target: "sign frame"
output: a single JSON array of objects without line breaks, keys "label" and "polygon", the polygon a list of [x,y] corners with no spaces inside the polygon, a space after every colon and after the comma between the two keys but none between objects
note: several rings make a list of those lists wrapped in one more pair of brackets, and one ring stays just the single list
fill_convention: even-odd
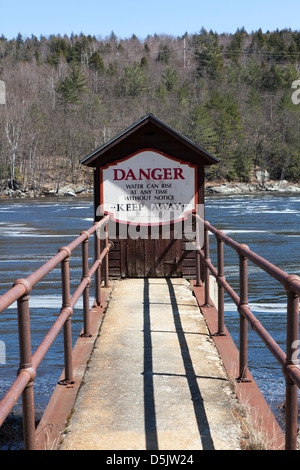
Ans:
[{"label": "sign frame", "polygon": [[[142,148],[125,157],[106,164],[106,165],[100,168],[100,205],[104,214],[109,214],[114,222],[129,225],[154,226],[180,222],[187,219],[189,214],[196,212],[198,201],[198,166],[186,160],[174,157],[154,148]],[[170,177],[170,172],[174,171],[174,175],[180,180],[183,169],[188,168],[189,173],[193,173],[193,188],[191,189],[192,201],[184,201],[181,206],[186,206],[186,209],[182,210],[182,214],[178,217],[174,219],[167,217],[167,220],[152,220],[146,222],[142,220],[130,220],[124,217],[123,219],[117,216],[112,210],[109,210],[104,206],[107,198],[105,192],[105,170],[122,170],[117,166],[125,163],[129,160],[141,154],[141,161],[143,165],[143,153],[150,152],[156,154],[157,158],[161,157],[172,162],[171,168],[165,168],[164,175]],[[154,179],[167,183],[171,178],[164,179],[162,177]],[[147,170],[151,170],[149,162],[144,166],[147,166]],[[181,171],[174,168],[174,164],[177,164],[177,168],[181,168]],[[140,169],[145,175],[145,171],[141,168]],[[130,180],[127,185],[132,184]],[[150,173],[148,173],[149,179],[150,181]],[[117,174],[115,171],[115,177]]]}]

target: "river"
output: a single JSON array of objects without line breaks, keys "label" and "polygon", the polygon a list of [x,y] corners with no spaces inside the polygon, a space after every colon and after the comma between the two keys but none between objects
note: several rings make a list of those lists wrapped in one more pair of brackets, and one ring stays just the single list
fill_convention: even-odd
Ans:
[{"label": "river", "polygon": [[[93,201],[89,198],[64,198],[66,199],[0,200],[0,295],[11,287],[15,279],[28,276],[56,253],[60,247],[67,244],[93,223]],[[240,243],[246,243],[251,249],[290,274],[300,274],[300,196],[276,195],[272,194],[261,195],[212,195],[206,197],[206,218],[212,224]],[[286,299],[284,290],[279,284],[255,266],[249,263],[249,301],[253,312],[285,351]],[[32,346],[33,352],[52,324],[60,309],[60,268],[59,266],[33,289],[30,302],[31,316]],[[284,382],[281,369],[253,331],[249,328],[249,368],[269,404],[276,410],[279,404],[284,401]],[[0,365],[0,399],[15,380],[18,364],[18,341],[16,304],[0,316],[0,340],[5,347],[5,363]],[[62,333],[52,346],[39,368],[35,384],[35,401],[38,411],[42,412],[49,399],[63,367],[63,344]],[[225,275],[228,282],[238,291],[238,257],[232,249],[225,247]],[[238,330],[239,320],[235,307],[229,298],[225,297],[225,318],[226,324],[234,340],[238,343]],[[71,292],[81,280],[81,250],[77,250],[71,258]],[[74,343],[81,329],[82,312],[80,302],[73,316],[73,337]],[[211,236],[211,258],[216,266],[216,243]]]},{"label": "river", "polygon": [[[300,275],[300,196],[277,196],[266,194],[267,195],[228,196],[207,198],[205,218],[213,225],[238,242],[247,244],[250,249],[288,273]],[[249,303],[252,311],[258,319],[284,351],[286,350],[286,294],[282,285],[253,264],[248,262]],[[267,401],[277,416],[278,407],[283,404],[285,397],[285,384],[281,368],[253,330],[249,327],[248,348],[248,364],[250,370]],[[227,281],[239,294],[239,270],[238,257],[235,251],[225,245],[224,249],[225,269],[225,276]],[[237,345],[239,344],[239,319],[235,306],[229,297],[225,294],[225,323]],[[216,244],[211,241],[210,248],[212,260],[216,267]]]}]

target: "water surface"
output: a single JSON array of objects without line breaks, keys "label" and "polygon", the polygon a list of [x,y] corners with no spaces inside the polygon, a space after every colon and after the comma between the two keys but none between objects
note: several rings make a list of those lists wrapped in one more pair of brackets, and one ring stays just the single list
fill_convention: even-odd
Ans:
[{"label": "water surface", "polygon": [[[54,255],[60,247],[69,243],[84,230],[93,225],[93,201],[89,198],[18,200],[0,200],[0,295],[11,287],[15,279],[28,276]],[[240,243],[246,243],[251,249],[290,274],[300,274],[300,196],[266,195],[217,196],[213,195],[206,198],[206,218],[212,224]],[[286,294],[280,284],[254,265],[249,262],[249,301],[253,312],[277,342],[285,351],[286,319]],[[60,267],[58,266],[34,288],[30,298],[32,341],[32,349],[35,350],[59,313],[61,306]],[[249,368],[267,400],[274,409],[284,401],[284,380],[280,368],[272,356],[253,331],[249,328]],[[0,399],[4,395],[15,379],[19,360],[16,304],[0,315],[0,341],[4,341],[6,348],[6,364],[0,364]],[[52,346],[38,370],[37,378],[35,382],[35,400],[37,407],[43,410],[49,399],[63,368],[63,344],[62,333]],[[238,256],[234,251],[225,245],[225,275],[228,282],[239,292]],[[239,318],[234,305],[226,295],[225,314],[226,325],[238,346],[238,334]],[[81,250],[79,249],[71,256],[71,293],[75,290],[81,279]],[[73,337],[74,343],[82,327],[82,299],[73,315]],[[212,234],[210,244],[212,261],[216,266],[216,243]],[[93,249],[91,248],[91,262],[93,258]],[[94,296],[91,289],[91,301]]]},{"label": "water surface", "polygon": [[[206,218],[213,225],[238,242],[247,244],[250,249],[288,273],[300,275],[300,196],[276,196],[267,194],[256,196],[251,195],[237,196],[227,196],[207,198],[206,209]],[[286,351],[286,294],[282,285],[249,261],[248,266],[249,300],[251,310],[283,350]],[[253,330],[249,327],[249,350],[248,357],[250,370],[269,404],[275,412],[277,407],[284,402],[285,394],[285,384],[280,366],[276,362]],[[238,256],[235,251],[225,245],[224,250],[226,279],[239,294],[239,271]],[[230,333],[238,346],[239,343],[239,318],[234,304],[229,297],[225,296],[225,320]],[[213,234],[210,238],[211,257],[216,265],[216,244]]]}]

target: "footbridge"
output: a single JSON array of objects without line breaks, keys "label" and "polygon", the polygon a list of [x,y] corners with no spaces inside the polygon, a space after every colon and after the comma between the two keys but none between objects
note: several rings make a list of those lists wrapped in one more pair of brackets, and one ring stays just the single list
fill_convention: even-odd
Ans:
[{"label": "footbridge", "polygon": [[[18,399],[22,394],[25,449],[120,449],[124,450],[175,449],[241,449],[245,443],[245,427],[239,405],[248,407],[251,426],[264,435],[265,446],[271,449],[297,449],[297,393],[300,383],[300,370],[295,357],[295,343],[298,339],[300,278],[287,274],[252,252],[248,247],[239,244],[203,220],[197,220],[204,225],[205,241],[203,249],[195,244],[197,266],[195,280],[181,277],[109,279],[109,256],[113,254],[114,247],[107,230],[102,251],[100,232],[110,219],[106,216],[87,230],[26,279],[18,279],[10,290],[0,297],[0,312],[4,311],[11,303],[17,300],[20,344],[20,364],[18,376],[0,403],[0,421],[2,425]],[[247,261],[253,262],[285,286],[287,294],[287,352],[282,350],[251,312],[247,302]],[[280,427],[254,381],[247,364],[247,327],[249,323],[281,366],[286,379],[285,430]],[[30,311],[30,294],[35,285],[60,263],[62,276],[62,307],[58,318],[35,352],[31,354]],[[64,370],[41,420],[36,428],[34,404],[34,381],[44,357],[62,327],[64,331]],[[229,286],[223,274],[223,243],[238,251],[240,271],[240,296]],[[237,307],[237,320],[240,324],[240,350],[238,351],[224,323],[224,290],[230,295]],[[70,294],[69,260],[73,251],[82,246],[82,281],[74,293]],[[84,299],[83,329],[72,351],[71,335],[72,311],[81,295]],[[213,266],[209,257],[209,232],[214,233],[218,247],[218,267]],[[88,243],[95,234],[95,262],[88,266]],[[89,308],[90,287],[94,277],[95,297],[93,308]],[[204,282],[200,275],[203,266]]]},{"label": "footbridge", "polygon": [[[15,281],[14,286],[0,297],[0,314],[16,301],[18,306],[19,366],[17,378],[0,403],[0,426],[4,423],[17,401],[22,395],[24,449],[176,450],[241,449],[250,444],[249,424],[262,439],[261,448],[297,450],[298,391],[300,384],[299,349],[299,310],[300,278],[283,271],[252,251],[248,246],[239,244],[205,220],[205,167],[218,163],[218,159],[152,115],[148,114],[86,157],[80,162],[92,169],[94,177],[94,224],[29,276]],[[285,352],[251,311],[248,301],[248,263],[253,263],[274,279],[286,292],[286,345]],[[248,326],[254,330],[281,369],[286,387],[284,428],[279,425],[254,380],[248,365]],[[36,285],[60,265],[61,269],[61,309],[53,325],[34,352],[30,322],[30,299]],[[39,424],[35,422],[34,382],[43,367],[45,356],[62,329],[64,340],[64,369]],[[224,245],[235,251],[239,268],[238,293],[227,281],[224,274]],[[224,320],[224,296],[226,292],[236,306],[236,320],[240,333],[238,346],[232,339]],[[82,278],[75,291],[71,292],[71,277],[70,260],[77,249],[82,253]],[[74,346],[72,342],[72,319],[75,306],[82,296],[83,300],[82,330]],[[213,264],[210,258],[210,242],[217,245],[217,263]],[[94,249],[92,260],[89,254],[89,246]],[[91,309],[90,298],[94,299]]]}]

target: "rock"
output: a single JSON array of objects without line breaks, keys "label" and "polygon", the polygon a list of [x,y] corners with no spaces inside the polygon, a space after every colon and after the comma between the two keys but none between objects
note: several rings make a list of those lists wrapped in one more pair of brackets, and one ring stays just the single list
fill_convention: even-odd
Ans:
[{"label": "rock", "polygon": [[84,186],[81,185],[81,186],[74,187],[74,190],[75,194],[79,194],[85,192],[85,190],[86,190]]},{"label": "rock", "polygon": [[27,196],[24,192],[20,190],[16,190],[15,193],[16,193],[16,197],[22,198],[26,198]]},{"label": "rock", "polygon": [[282,193],[295,192],[300,192],[300,186],[292,185],[290,185],[284,180],[280,182],[275,182],[266,184],[264,189],[266,190],[264,191],[277,191]]},{"label": "rock", "polygon": [[278,191],[278,187],[277,187],[273,185],[266,185],[264,189],[266,191]]},{"label": "rock", "polygon": [[57,196],[57,193],[53,190],[43,190],[42,193],[43,196],[48,197],[53,197]]},{"label": "rock", "polygon": [[75,197],[76,197],[76,193],[69,189],[65,191],[64,196]]},{"label": "rock", "polygon": [[11,189],[5,189],[7,190],[3,190],[5,191],[3,192],[5,196],[12,197],[14,195],[14,191]]},{"label": "rock", "polygon": [[246,193],[251,191],[249,185],[243,184],[233,184],[227,183],[229,184],[223,184],[219,186],[212,186],[207,188],[207,191],[211,193],[228,194],[233,194]]},{"label": "rock", "polygon": [[75,193],[74,189],[68,186],[65,186],[60,188],[57,194],[59,196],[63,196],[76,197],[76,193]]},{"label": "rock", "polygon": [[300,192],[300,186],[296,186],[292,185],[290,186],[289,186],[285,189],[284,189],[281,191],[288,192]]},{"label": "rock", "polygon": [[269,181],[270,177],[270,175],[266,170],[264,171],[256,171],[255,175],[257,180],[260,184],[264,182]]}]

